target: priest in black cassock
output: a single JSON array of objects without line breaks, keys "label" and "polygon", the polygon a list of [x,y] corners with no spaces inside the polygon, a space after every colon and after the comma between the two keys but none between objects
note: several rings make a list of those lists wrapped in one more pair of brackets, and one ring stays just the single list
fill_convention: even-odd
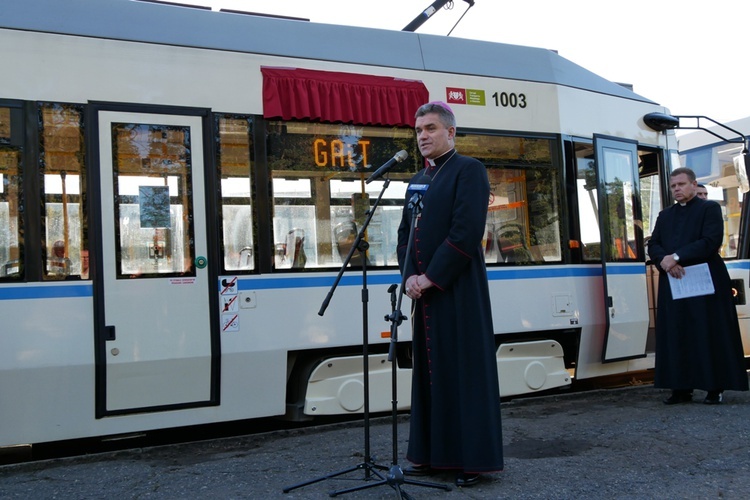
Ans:
[{"label": "priest in black cassock", "polygon": [[455,471],[457,486],[470,486],[479,482],[479,473],[502,471],[503,465],[500,402],[495,343],[486,269],[481,245],[484,231],[490,193],[487,170],[478,160],[458,154],[454,147],[456,124],[454,115],[446,104],[433,102],[421,106],[416,114],[416,131],[419,149],[429,165],[412,180],[427,174],[432,179],[422,199],[422,209],[414,229],[411,254],[406,255],[412,221],[412,210],[407,199],[398,233],[398,260],[405,282],[404,293],[412,299],[413,365],[410,431],[407,459],[416,465],[404,469],[406,474],[424,475],[439,471]]},{"label": "priest in black cassock", "polygon": [[[687,168],[677,168],[670,175],[670,188],[676,203],[660,213],[648,245],[649,255],[660,271],[656,325],[656,350],[655,387],[672,389],[672,393],[664,402],[668,404],[692,402],[694,388],[706,391],[705,404],[720,404],[724,390],[748,391],[748,381],[736,308],[733,303],[730,278],[719,252],[723,240],[724,224],[721,208],[718,203],[696,196],[697,184],[694,172]],[[684,266],[708,264],[715,294],[673,300],[668,276],[679,279],[685,275]]]}]

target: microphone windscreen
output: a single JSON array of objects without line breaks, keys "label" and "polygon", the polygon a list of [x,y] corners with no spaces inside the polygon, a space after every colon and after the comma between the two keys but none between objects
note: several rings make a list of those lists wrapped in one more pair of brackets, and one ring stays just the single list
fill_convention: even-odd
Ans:
[{"label": "microphone windscreen", "polygon": [[412,194],[416,193],[423,194],[427,191],[432,180],[430,176],[423,172],[421,175],[412,180],[412,182],[408,185],[407,190],[407,194]]}]

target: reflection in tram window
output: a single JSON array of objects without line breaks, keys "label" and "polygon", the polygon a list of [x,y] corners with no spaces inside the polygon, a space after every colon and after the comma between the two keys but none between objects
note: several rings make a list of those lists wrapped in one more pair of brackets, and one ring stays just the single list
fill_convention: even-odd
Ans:
[{"label": "reflection in tram window", "polygon": [[598,197],[593,145],[589,143],[575,143],[576,167],[577,174],[576,183],[581,235],[582,255],[584,261],[601,261],[601,236],[599,226],[598,203]]},{"label": "reflection in tram window", "polygon": [[[332,261],[339,265],[348,254],[348,245],[352,244],[365,219],[364,214],[381,191],[384,181],[374,181],[364,186],[365,192],[363,196],[361,181],[339,180],[330,180],[330,188],[332,204],[331,211],[331,220],[333,228],[333,240],[336,246]],[[397,239],[397,229],[400,223],[402,214],[402,205],[408,184],[406,180],[392,179],[384,196],[386,202],[381,204],[374,214],[366,233],[368,245],[366,254],[368,266],[394,266],[398,264],[396,253]],[[356,250],[350,263],[356,267],[360,267],[359,252]],[[350,203],[348,206],[337,203]],[[354,239],[350,236],[354,232]]]},{"label": "reflection in tram window", "polygon": [[[40,136],[40,165],[44,175],[42,190],[45,216],[44,223],[44,237],[45,247],[42,256],[45,261],[45,279],[59,279],[71,276],[81,276],[82,270],[81,252],[86,249],[86,230],[85,207],[83,203],[84,192],[85,164],[82,108],[77,106],[56,104],[42,104],[39,109],[42,129]],[[60,262],[69,263],[61,267]]]},{"label": "reflection in tram window", "polygon": [[256,250],[254,241],[255,223],[251,177],[252,173],[252,119],[246,116],[218,115],[216,119],[216,134],[218,138],[217,157],[217,165],[221,176],[220,195],[222,226],[222,247],[224,272],[253,271],[256,267]]},{"label": "reflection in tram window", "polygon": [[608,246],[609,250],[608,261],[629,261],[638,259],[641,251],[638,232],[642,226],[641,221],[636,209],[637,170],[632,156],[629,152],[607,148],[602,148],[602,156],[601,161],[606,167],[602,181],[604,188],[608,210],[608,223],[607,232],[609,236]]},{"label": "reflection in tram window", "polygon": [[662,156],[660,151],[656,150],[639,149],[640,201],[641,199],[641,213],[643,224],[644,249],[646,253],[646,260],[648,260],[647,252],[648,248],[646,243],[650,238],[654,228],[655,223],[662,206],[662,199],[660,189],[661,184],[659,172],[661,171]]},{"label": "reflection in tram window", "polygon": [[[389,173],[389,185],[366,231],[365,238],[369,247],[366,252],[366,262],[372,266],[397,266],[395,241],[408,180],[416,172],[418,155],[412,129],[284,122],[271,122],[268,126],[268,162],[272,177],[274,260],[276,269],[309,269],[341,266],[356,235],[356,231],[363,226],[368,212],[382,190],[384,180],[365,182],[376,168],[390,159],[398,150],[407,150],[410,158],[395,166]],[[350,264],[356,267],[360,262],[356,254]]]},{"label": "reflection in tram window", "polygon": [[[661,207],[661,200],[659,175],[661,158],[658,151],[645,148],[638,148],[638,170],[639,180],[635,178],[629,156],[610,153],[604,160],[608,162],[607,194],[611,212],[609,219],[610,249],[609,261],[627,261],[640,260],[645,254],[645,245],[638,242],[649,238]],[[601,236],[599,224],[598,194],[593,145],[589,143],[575,143],[575,150],[577,169],[577,192],[583,261],[601,262]],[[637,182],[640,198],[635,196]],[[640,207],[636,205],[640,199]],[[638,234],[642,230],[642,236]]]},{"label": "reflection in tram window", "polygon": [[477,158],[487,166],[491,190],[484,239],[485,257],[487,264],[529,264],[562,261],[562,256],[560,215],[561,211],[559,190],[561,185],[560,172],[553,167],[552,156],[553,140],[538,138],[477,135],[458,135],[456,142],[457,148],[464,154]]},{"label": "reflection in tram window", "polygon": [[116,246],[118,278],[128,278],[171,275],[194,276],[194,246],[191,209],[192,205],[192,179],[190,156],[190,135],[187,127],[178,126],[113,123],[113,165],[115,184],[115,210]]},{"label": "reflection in tram window", "polygon": [[[21,258],[20,251],[22,239],[22,222],[20,208],[21,173],[20,162],[21,157],[19,148],[0,144],[0,280],[4,278],[19,278],[21,270]],[[0,134],[10,134],[10,124],[5,122],[4,114],[0,113]],[[10,113],[7,114],[9,120]]]},{"label": "reflection in tram window", "polygon": [[0,107],[0,144],[9,144],[11,141],[11,132],[12,128],[11,119],[11,109],[7,107]]}]

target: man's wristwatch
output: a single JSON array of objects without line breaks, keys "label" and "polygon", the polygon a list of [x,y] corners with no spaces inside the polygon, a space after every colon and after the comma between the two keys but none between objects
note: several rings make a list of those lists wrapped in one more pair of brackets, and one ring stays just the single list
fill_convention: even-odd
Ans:
[{"label": "man's wristwatch", "polygon": [[675,262],[679,262],[680,260],[680,258],[678,254],[674,253],[673,252],[672,256]]}]

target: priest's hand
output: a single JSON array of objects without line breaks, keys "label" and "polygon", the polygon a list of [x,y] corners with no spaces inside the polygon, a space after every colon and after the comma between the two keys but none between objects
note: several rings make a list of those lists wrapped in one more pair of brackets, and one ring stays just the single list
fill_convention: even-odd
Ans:
[{"label": "priest's hand", "polygon": [[667,255],[662,259],[660,263],[660,267],[671,276],[677,279],[681,279],[685,272],[683,267],[674,259],[673,255]]}]

